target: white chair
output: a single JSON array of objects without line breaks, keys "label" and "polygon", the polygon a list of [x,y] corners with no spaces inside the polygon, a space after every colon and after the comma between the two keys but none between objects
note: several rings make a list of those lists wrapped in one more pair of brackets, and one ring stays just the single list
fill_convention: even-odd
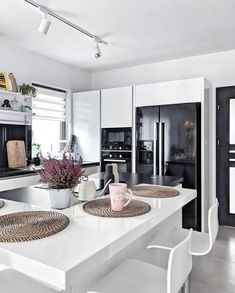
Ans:
[{"label": "white chair", "polygon": [[[208,215],[208,233],[204,233],[196,231],[193,231],[192,236],[192,241],[190,250],[192,255],[202,256],[208,254],[211,250],[217,236],[219,227],[218,216],[218,200],[216,199],[215,203],[210,207]],[[162,232],[154,238],[147,248],[149,249],[154,248],[159,248],[170,249],[176,245],[185,238],[189,230],[175,227],[173,228]]]},{"label": "white chair", "polygon": [[47,287],[43,284],[15,270],[11,269],[5,269],[0,271],[0,292],[3,293],[57,293],[60,291],[57,291],[48,287]]},{"label": "white chair", "polygon": [[167,270],[151,264],[137,260],[129,259],[123,262],[107,275],[92,288],[92,290],[87,292],[88,293],[96,292],[101,293],[167,293],[178,293],[186,280],[192,269],[192,257],[189,252],[192,230],[189,230],[186,238],[170,251],[168,262],[168,268]]}]

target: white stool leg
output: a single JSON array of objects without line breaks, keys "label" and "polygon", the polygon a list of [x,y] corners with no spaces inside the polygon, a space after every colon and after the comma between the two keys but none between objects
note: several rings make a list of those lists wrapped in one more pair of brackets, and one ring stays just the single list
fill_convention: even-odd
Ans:
[{"label": "white stool leg", "polygon": [[182,288],[182,293],[190,293],[190,277],[188,277],[184,284]]}]

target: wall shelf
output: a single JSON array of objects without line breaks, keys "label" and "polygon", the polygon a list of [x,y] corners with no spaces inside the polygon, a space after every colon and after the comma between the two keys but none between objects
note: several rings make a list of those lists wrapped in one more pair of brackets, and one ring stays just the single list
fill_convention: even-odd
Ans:
[{"label": "wall shelf", "polygon": [[26,99],[31,99],[34,97],[27,95],[23,95],[19,92],[8,91],[0,88],[0,96],[5,96],[3,95],[10,97],[14,97]]},{"label": "wall shelf", "polygon": [[35,114],[28,112],[21,112],[8,110],[4,110],[0,109],[0,114],[6,114],[10,115],[8,114],[23,116],[32,116]]}]

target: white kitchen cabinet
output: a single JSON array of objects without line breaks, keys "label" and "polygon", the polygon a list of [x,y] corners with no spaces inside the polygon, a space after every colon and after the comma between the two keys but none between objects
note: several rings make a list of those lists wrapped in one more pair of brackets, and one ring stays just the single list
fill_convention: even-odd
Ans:
[{"label": "white kitchen cabinet", "polygon": [[78,146],[78,150],[84,161],[89,161],[100,162],[100,91],[98,90],[96,91],[92,91],[76,93],[73,94],[73,133],[77,136]]},{"label": "white kitchen cabinet", "polygon": [[186,103],[201,102],[204,95],[204,78],[193,78],[191,79],[179,80],[162,82],[149,84],[137,85],[135,87],[135,106],[138,107],[142,106],[163,105],[171,104]]},{"label": "white kitchen cabinet", "polygon": [[104,128],[132,127],[132,86],[128,86],[126,87],[114,88],[101,90],[101,127]]}]

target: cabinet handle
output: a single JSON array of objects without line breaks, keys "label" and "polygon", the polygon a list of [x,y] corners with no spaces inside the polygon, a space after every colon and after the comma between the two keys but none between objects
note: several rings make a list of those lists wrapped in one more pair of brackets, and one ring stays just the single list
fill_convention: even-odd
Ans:
[{"label": "cabinet handle", "polygon": [[123,160],[113,159],[103,159],[104,162],[119,162],[123,163],[127,162],[127,160]]}]

